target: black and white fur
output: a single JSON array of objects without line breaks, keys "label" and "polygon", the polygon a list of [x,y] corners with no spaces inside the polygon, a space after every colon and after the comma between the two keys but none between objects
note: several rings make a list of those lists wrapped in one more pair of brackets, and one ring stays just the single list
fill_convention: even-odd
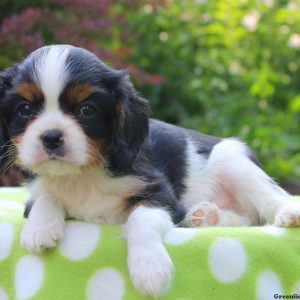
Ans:
[{"label": "black and white fur", "polygon": [[113,70],[88,51],[67,45],[54,45],[39,49],[28,56],[25,60],[0,74],[0,100],[2,148],[1,153],[4,165],[8,151],[15,154],[10,155],[22,168],[34,174],[35,178],[30,184],[31,202],[27,209],[28,219],[21,236],[21,244],[30,251],[37,252],[53,247],[64,237],[65,219],[71,218],[93,222],[116,224],[125,224],[128,247],[128,267],[133,284],[142,294],[159,295],[172,280],[173,264],[162,242],[163,234],[175,224],[186,226],[243,226],[269,224],[286,227],[300,225],[300,210],[290,199],[290,195],[280,188],[261,168],[247,147],[236,139],[220,139],[150,119],[148,103],[134,89],[125,72]]}]

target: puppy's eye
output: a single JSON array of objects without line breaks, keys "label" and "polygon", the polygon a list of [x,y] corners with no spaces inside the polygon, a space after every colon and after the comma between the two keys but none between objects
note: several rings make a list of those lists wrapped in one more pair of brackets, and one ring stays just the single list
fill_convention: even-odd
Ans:
[{"label": "puppy's eye", "polygon": [[80,109],[80,114],[85,117],[91,117],[95,115],[97,111],[96,107],[94,105],[90,104],[84,104]]},{"label": "puppy's eye", "polygon": [[18,105],[17,109],[17,113],[23,118],[27,118],[31,116],[32,114],[32,108],[30,104],[28,103],[22,103]]}]

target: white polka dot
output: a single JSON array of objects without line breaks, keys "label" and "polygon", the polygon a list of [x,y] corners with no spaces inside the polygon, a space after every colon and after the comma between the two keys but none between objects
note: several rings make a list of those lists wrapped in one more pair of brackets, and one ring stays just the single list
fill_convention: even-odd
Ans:
[{"label": "white polka dot", "polygon": [[277,274],[271,271],[266,271],[259,276],[257,286],[257,299],[260,300],[266,300],[273,299],[274,294],[284,294],[281,285],[280,281]]},{"label": "white polka dot", "polygon": [[11,201],[5,200],[0,199],[0,208],[5,209],[16,210],[20,210],[24,209],[24,205],[22,205],[22,204]]},{"label": "white polka dot", "polygon": [[0,223],[0,261],[6,259],[9,255],[10,254],[14,236],[14,228],[12,224],[2,222],[4,223]]},{"label": "white polka dot", "polygon": [[231,238],[219,238],[213,245],[210,251],[209,258],[209,265],[212,272],[215,277],[220,281],[224,283],[232,283],[240,279],[246,270],[247,264],[247,256],[244,248],[242,244],[238,240]]},{"label": "white polka dot", "polygon": [[270,226],[266,226],[259,228],[259,230],[265,233],[269,234],[273,236],[281,237],[282,236],[286,233],[286,229],[285,228]]},{"label": "white polka dot", "polygon": [[175,245],[179,245],[189,241],[195,237],[199,231],[200,230],[189,228],[172,228],[165,234],[164,238],[164,242],[168,244]]},{"label": "white polka dot", "polygon": [[0,217],[4,217],[9,215],[8,212],[6,212],[2,210],[0,210]]},{"label": "white polka dot", "polygon": [[8,297],[5,291],[1,288],[0,289],[0,300],[8,300]]},{"label": "white polka dot", "polygon": [[92,278],[89,283],[88,290],[88,300],[117,300],[122,299],[125,291],[125,286],[123,278],[120,272],[112,268],[106,268],[98,271]]},{"label": "white polka dot", "polygon": [[27,189],[21,188],[16,188],[6,187],[2,187],[0,191],[1,191],[1,194],[6,193],[19,193],[24,191]]},{"label": "white polka dot", "polygon": [[65,232],[65,236],[63,240],[59,246],[61,253],[69,259],[75,261],[82,260],[90,256],[97,246],[99,241],[101,232],[100,231],[99,225],[86,223],[82,223],[76,222],[78,223],[73,223],[67,224]]},{"label": "white polka dot", "polygon": [[28,299],[34,296],[41,286],[44,278],[44,265],[42,261],[39,257],[35,256],[23,256],[19,261],[16,268],[15,283],[16,289],[17,299],[22,300]]}]

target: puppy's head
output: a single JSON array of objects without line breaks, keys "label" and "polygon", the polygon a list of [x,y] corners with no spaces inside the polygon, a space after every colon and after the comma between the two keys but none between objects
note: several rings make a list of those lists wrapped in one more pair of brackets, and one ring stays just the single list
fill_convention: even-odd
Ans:
[{"label": "puppy's head", "polygon": [[112,70],[94,55],[86,50],[66,45],[55,45],[41,48],[29,55],[24,61],[0,74],[0,107],[2,138],[1,157],[5,157],[8,150],[7,145],[11,144],[16,150],[16,160],[24,168],[36,173],[56,175],[72,174],[82,168],[97,165],[106,167],[114,175],[124,175],[130,172],[133,163],[148,132],[148,118],[149,110],[147,102],[138,95],[129,81],[125,72]]}]

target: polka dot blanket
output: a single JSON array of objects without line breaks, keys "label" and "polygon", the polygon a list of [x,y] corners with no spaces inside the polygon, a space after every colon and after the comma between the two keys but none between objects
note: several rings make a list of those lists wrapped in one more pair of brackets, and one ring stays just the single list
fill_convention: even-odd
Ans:
[{"label": "polka dot blanket", "polygon": [[[0,192],[0,300],[15,299],[70,300],[94,299],[101,300],[119,300],[152,299],[139,295],[132,287],[126,265],[126,244],[122,237],[121,228],[116,226],[90,224],[81,222],[68,222],[64,239],[57,248],[38,255],[30,253],[20,247],[19,243],[20,233],[25,221],[22,217],[23,207],[27,194],[24,189],[2,188]],[[176,268],[172,284],[160,299],[178,300],[259,299],[263,300],[278,299],[280,295],[298,295],[300,299],[300,229],[287,229],[271,227],[249,227],[247,228],[213,228],[193,229],[179,228],[170,230],[163,239]]]}]

